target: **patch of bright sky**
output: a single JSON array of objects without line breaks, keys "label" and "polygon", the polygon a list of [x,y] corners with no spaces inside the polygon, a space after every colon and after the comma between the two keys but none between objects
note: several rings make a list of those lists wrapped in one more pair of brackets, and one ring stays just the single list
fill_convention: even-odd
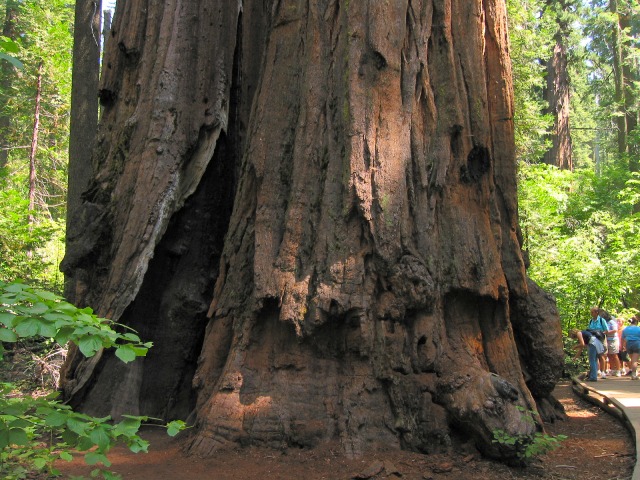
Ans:
[{"label": "patch of bright sky", "polygon": [[103,0],[102,5],[103,12],[105,10],[110,10],[114,11],[115,9],[116,0]]}]

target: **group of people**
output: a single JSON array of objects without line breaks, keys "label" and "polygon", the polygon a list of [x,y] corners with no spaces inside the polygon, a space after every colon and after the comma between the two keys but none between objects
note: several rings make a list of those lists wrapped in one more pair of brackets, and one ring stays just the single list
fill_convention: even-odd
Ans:
[{"label": "group of people", "polygon": [[587,348],[590,369],[587,376],[586,381],[593,382],[603,379],[610,375],[619,377],[625,375],[630,376],[632,380],[638,380],[637,369],[637,364],[640,353],[640,335],[639,316],[634,316],[629,320],[629,324],[625,326],[625,320],[621,318],[615,318],[606,311],[597,307],[591,307],[591,316],[587,328],[583,330],[572,330],[569,335],[578,341],[576,348],[576,358],[580,356],[583,350]]}]

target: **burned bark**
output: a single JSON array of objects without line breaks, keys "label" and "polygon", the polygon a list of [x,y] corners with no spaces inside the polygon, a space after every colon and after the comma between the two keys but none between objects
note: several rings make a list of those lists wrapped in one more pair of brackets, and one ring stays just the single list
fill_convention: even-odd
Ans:
[{"label": "burned bark", "polygon": [[[71,240],[63,268],[73,279],[78,295],[102,314],[136,327],[160,352],[131,367],[119,366],[106,353],[94,361],[69,360],[65,391],[77,405],[88,411],[117,414],[135,411],[149,415],[184,416],[192,407],[197,428],[190,451],[202,454],[231,443],[307,447],[336,439],[351,454],[381,445],[424,451],[446,448],[460,429],[473,437],[486,454],[505,458],[516,454],[512,448],[491,442],[494,429],[525,437],[540,428],[526,418],[536,406],[521,367],[514,320],[535,322],[534,301],[551,311],[553,301],[528,284],[518,235],[511,85],[504,6],[502,1],[309,2],[191,2],[126,2],[116,16],[102,87],[105,111],[94,156],[97,173],[84,197],[85,227]],[[545,356],[562,358],[558,339],[545,345]],[[530,341],[528,355],[535,359],[540,345]],[[193,372],[194,393],[184,387]],[[557,315],[544,320],[557,327]]]}]

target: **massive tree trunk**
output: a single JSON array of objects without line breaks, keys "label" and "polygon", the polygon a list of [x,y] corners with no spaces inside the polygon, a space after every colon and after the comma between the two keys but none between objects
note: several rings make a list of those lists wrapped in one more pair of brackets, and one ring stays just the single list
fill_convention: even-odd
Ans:
[{"label": "massive tree trunk", "polygon": [[503,458],[515,455],[514,447],[492,443],[494,429],[525,437],[541,427],[528,419],[537,399],[548,398],[563,364],[560,328],[553,300],[527,280],[517,219],[511,83],[503,0],[435,0],[386,2],[206,1],[128,1],[118,9],[104,62],[101,95],[104,111],[94,156],[95,176],[83,197],[81,226],[71,234],[64,266],[80,302],[91,304],[100,314],[131,326],[155,344],[146,358],[126,367],[107,351],[87,362],[74,355],[67,363],[65,391],[72,404],[97,414],[142,413],[170,418],[191,415],[197,426],[190,450],[203,454],[229,443],[308,446],[337,439],[351,454],[381,444],[429,452],[449,444],[460,429],[474,438],[485,453]]}]

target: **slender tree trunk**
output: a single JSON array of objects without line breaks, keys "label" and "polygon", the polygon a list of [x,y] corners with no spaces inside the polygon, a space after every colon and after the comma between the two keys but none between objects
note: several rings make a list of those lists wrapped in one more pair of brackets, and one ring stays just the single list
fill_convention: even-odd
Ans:
[{"label": "slender tree trunk", "polygon": [[610,0],[609,5],[609,10],[615,16],[616,20],[613,24],[611,42],[612,40],[614,82],[615,90],[614,99],[616,106],[616,113],[615,122],[617,129],[617,141],[619,153],[625,153],[627,149],[627,140],[626,117],[624,110],[624,88],[623,57],[623,46],[621,38],[621,27],[619,22],[618,7],[618,0]]},{"label": "slender tree trunk", "polygon": [[[3,61],[0,64],[0,169],[6,166],[8,159],[10,144],[8,138],[10,133],[11,123],[11,117],[7,111],[7,107],[10,96],[12,81],[15,69],[9,62]],[[7,0],[6,5],[5,18],[2,35],[15,41],[16,33],[16,21],[18,13],[18,6],[16,0]]]},{"label": "slender tree trunk", "polygon": [[100,90],[103,112],[94,158],[97,169],[83,198],[78,235],[69,242],[63,270],[74,278],[81,303],[91,304],[99,314],[129,325],[155,344],[146,358],[126,367],[106,351],[88,361],[72,355],[65,366],[64,389],[71,404],[97,414],[141,413],[169,418],[191,414],[197,426],[190,451],[204,454],[229,443],[309,447],[336,439],[352,454],[377,445],[427,451],[447,448],[461,428],[489,456],[513,458],[516,448],[492,442],[496,428],[525,440],[542,427],[529,417],[538,400],[548,399],[562,365],[561,333],[555,303],[526,277],[517,217],[512,95],[504,3],[500,0],[365,2],[166,1],[129,0],[118,10],[105,56]]},{"label": "slender tree trunk", "polygon": [[29,224],[33,224],[34,220],[33,213],[35,209],[37,172],[36,171],[36,160],[38,145],[40,121],[42,78],[43,63],[42,62],[38,65],[36,84],[36,90],[34,114],[34,119],[31,144],[29,154],[29,186],[28,190],[29,208]]},{"label": "slender tree trunk", "polygon": [[[75,7],[73,61],[70,124],[66,230],[68,237],[80,234],[79,227],[82,221],[79,217],[82,192],[86,189],[93,172],[91,161],[91,155],[94,145],[98,120],[98,97],[101,27],[100,29],[101,0],[76,0]],[[65,279],[65,297],[71,301],[76,301],[75,281],[71,272]]]},{"label": "slender tree trunk", "polygon": [[[548,111],[554,118],[554,128],[551,137],[551,148],[545,153],[544,162],[562,169],[573,170],[572,147],[570,124],[570,93],[567,51],[566,44],[569,26],[562,20],[557,19],[558,29],[555,35],[555,44],[552,57],[547,63],[547,86],[545,90],[545,96],[549,106]],[[562,2],[562,10],[566,9],[566,3]]]},{"label": "slender tree trunk", "polygon": [[[634,59],[630,52],[633,48],[631,44],[631,18],[630,7],[626,6],[622,12],[619,12],[619,20],[620,32],[624,37],[621,42],[622,46],[622,80],[625,121],[625,129],[627,136],[638,126],[638,110],[636,100],[637,96],[635,86],[639,80],[637,59]],[[628,154],[630,171],[637,172],[640,168],[640,160],[638,156],[640,149],[636,141],[625,141],[625,152]],[[636,212],[640,207],[640,205],[636,205]]]}]

